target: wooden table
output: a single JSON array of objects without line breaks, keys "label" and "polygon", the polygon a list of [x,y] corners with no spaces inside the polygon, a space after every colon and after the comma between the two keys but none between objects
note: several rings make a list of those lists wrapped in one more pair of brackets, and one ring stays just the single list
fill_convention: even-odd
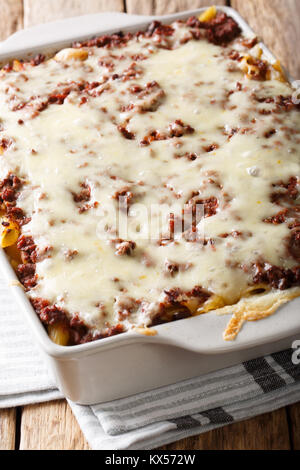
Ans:
[{"label": "wooden table", "polygon": [[[18,29],[40,23],[72,16],[108,10],[142,14],[162,14],[191,9],[210,4],[230,4],[242,14],[289,70],[296,79],[300,77],[300,58],[297,54],[300,41],[300,0],[224,0],[47,0],[0,0],[1,21],[0,26],[0,39],[4,39]],[[27,450],[50,449],[54,450],[67,449],[90,449],[66,401],[58,401],[14,409],[0,410],[0,449],[18,449]],[[300,449],[300,403],[241,423],[236,424],[166,446],[164,449],[192,450],[241,449]]]}]

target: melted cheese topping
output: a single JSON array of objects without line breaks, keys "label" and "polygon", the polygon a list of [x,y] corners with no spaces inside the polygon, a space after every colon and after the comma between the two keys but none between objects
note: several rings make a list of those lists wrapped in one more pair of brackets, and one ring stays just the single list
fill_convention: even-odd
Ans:
[{"label": "melted cheese topping", "polygon": [[[40,254],[48,247],[47,256],[41,256],[36,265],[38,284],[28,292],[32,298],[43,298],[64,309],[70,317],[77,315],[95,333],[121,322],[126,328],[148,326],[171,289],[179,288],[186,292],[197,286],[221,299],[224,304],[235,304],[253,283],[250,270],[241,269],[260,260],[288,269],[298,264],[288,253],[284,240],[291,234],[287,224],[268,224],[263,221],[279,211],[271,200],[272,184],[299,174],[300,139],[299,113],[293,110],[283,115],[263,114],[258,110],[272,108],[271,104],[258,102],[253,96],[290,96],[290,85],[276,80],[261,81],[251,80],[242,71],[240,63],[227,57],[231,49],[243,50],[240,43],[226,47],[215,46],[204,39],[184,41],[190,34],[184,23],[174,23],[174,35],[169,40],[170,49],[160,48],[155,38],[135,37],[122,47],[103,48],[89,47],[78,50],[61,50],[56,57],[36,66],[25,64],[20,71],[2,72],[0,82],[0,98],[1,137],[12,141],[1,157],[0,176],[4,179],[10,171],[26,180],[17,203],[32,220],[21,229],[23,234],[32,236]],[[168,243],[158,243],[169,230],[170,213],[180,220],[183,208],[196,194],[201,201],[217,200],[217,209],[198,220],[198,232],[204,235],[205,243],[190,242],[179,232]],[[129,204],[127,241],[135,242],[136,246],[122,256],[117,253],[120,242],[115,213],[118,207],[118,196],[127,193]],[[50,95],[62,93],[69,86],[71,90],[60,105],[58,98],[44,105]],[[153,227],[161,227],[153,240],[147,233],[149,213]],[[144,142],[156,130],[163,139]],[[129,306],[125,316],[126,302],[138,301],[136,308]],[[80,193],[88,188],[88,198],[81,200]],[[89,88],[77,87],[78,83],[93,84]],[[177,266],[173,273],[165,267],[169,264]],[[182,124],[195,130],[181,132]],[[272,129],[276,131],[268,139],[265,134]]]}]

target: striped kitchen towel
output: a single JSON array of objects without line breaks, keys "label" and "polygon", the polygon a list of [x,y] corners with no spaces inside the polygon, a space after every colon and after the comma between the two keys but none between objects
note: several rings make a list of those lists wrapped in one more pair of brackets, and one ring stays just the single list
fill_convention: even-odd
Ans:
[{"label": "striped kitchen towel", "polygon": [[[288,350],[206,375],[126,398],[94,406],[82,406],[69,402],[82,430],[93,449],[117,450],[128,449],[132,450],[151,449],[174,441],[264,413],[272,411],[300,400],[300,367],[297,363],[300,356],[296,351]],[[55,382],[49,371],[42,355],[32,339],[29,331],[4,282],[0,282],[0,408],[4,408],[51,400],[62,397],[61,393],[56,389]]]}]

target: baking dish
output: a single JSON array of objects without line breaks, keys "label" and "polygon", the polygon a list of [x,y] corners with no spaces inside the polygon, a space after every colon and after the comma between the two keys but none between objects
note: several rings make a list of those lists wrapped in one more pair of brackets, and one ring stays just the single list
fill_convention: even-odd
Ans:
[{"label": "baking dish", "polygon": [[[16,279],[3,252],[1,252],[1,260],[6,276],[10,280],[18,300],[30,322],[33,329],[56,374],[59,386],[64,394],[72,400],[84,404],[97,403],[146,390],[221,368],[264,354],[290,347],[300,330],[298,315],[299,298],[283,308],[274,316],[262,321],[258,332],[255,323],[248,324],[234,343],[224,343],[221,334],[228,319],[211,313],[207,315],[164,325],[157,327],[158,334],[150,338],[133,333],[128,333],[89,344],[65,348],[55,345],[51,342],[21,288],[14,284]],[[72,19],[18,33],[5,42],[0,49],[0,60],[5,61],[9,58],[29,56],[37,52],[50,53],[69,44],[72,40],[82,40],[100,33],[122,30],[135,30],[144,28],[154,17],[135,17],[119,14],[105,14]],[[193,15],[198,15],[204,8],[180,14],[157,18],[167,22]],[[233,9],[219,8],[235,18],[245,33],[250,33],[250,29]],[[97,25],[105,23],[106,27],[102,29]],[[55,43],[53,39],[53,28],[55,28]]]}]

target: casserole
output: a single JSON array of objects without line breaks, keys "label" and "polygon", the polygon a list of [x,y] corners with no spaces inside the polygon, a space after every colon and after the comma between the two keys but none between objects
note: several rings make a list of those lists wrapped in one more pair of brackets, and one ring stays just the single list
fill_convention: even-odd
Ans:
[{"label": "casserole", "polygon": [[[192,322],[194,326],[194,321],[199,319],[194,318],[187,321],[183,327],[183,322],[177,325],[164,325],[163,327],[159,327],[159,333],[157,337],[153,337],[148,339],[144,338],[142,339],[139,337],[135,337],[131,335],[127,335],[126,340],[129,346],[133,339],[132,350],[135,344],[142,343],[148,346],[151,344],[155,343],[159,344],[160,343],[165,341],[163,332],[165,332],[169,339],[168,343],[172,345],[172,338],[174,339],[176,336],[175,331],[179,329],[182,331],[179,335],[182,342],[185,336],[183,332],[184,332],[185,328],[193,328]],[[112,349],[112,345],[117,341],[120,346],[125,341],[125,337],[124,339],[118,338],[110,338],[110,343],[106,342],[109,340],[105,340],[105,345],[103,342],[101,359],[106,365],[110,362],[110,367],[113,365],[112,360],[108,361],[104,353],[105,349],[110,350]],[[169,380],[173,381],[175,377],[174,376],[174,372],[179,373],[179,367],[180,366],[176,367],[176,371],[174,371],[174,367],[170,367],[168,363],[168,374],[165,374],[165,380]],[[202,329],[205,325],[205,335],[209,330],[213,334],[212,325],[211,323],[211,327],[208,327],[208,323],[206,326],[207,317],[204,322],[203,318],[205,317],[201,317],[201,325],[199,322],[199,328]],[[201,343],[201,348],[196,348],[199,352],[202,348],[202,351],[205,351],[204,346],[205,342],[201,336],[199,332],[195,335],[195,339],[197,339],[198,343]],[[251,342],[244,342],[243,346],[239,345],[237,341],[233,349],[238,349],[241,347],[251,346]],[[128,364],[132,371],[137,372],[137,368],[133,367],[134,361],[128,358]],[[151,380],[151,387],[155,387],[158,384],[162,385],[162,382],[155,382],[154,376],[147,380]],[[189,339],[189,345],[184,346],[189,349],[194,348],[192,338],[193,334]],[[140,344],[136,350],[135,354],[140,360],[141,356],[138,351],[142,351],[142,347]],[[157,368],[159,361],[155,360],[152,358],[151,362],[150,362],[153,368]],[[86,398],[80,398],[81,394],[78,399],[73,397],[69,394],[71,398],[81,402],[86,402]],[[105,392],[103,390],[99,391],[99,398],[92,398],[92,400],[99,401],[103,395],[100,394]],[[228,351],[228,355],[226,355],[226,360],[229,360],[230,355],[231,347],[226,347],[225,350]],[[64,351],[64,355],[61,351],[61,355],[62,353],[61,360],[63,356],[65,359],[70,352],[72,351],[68,352]],[[260,342],[261,340],[257,338],[261,333],[261,329],[257,335],[256,333],[256,344]],[[157,345],[153,351],[157,355],[159,351],[159,346]],[[214,339],[211,344],[212,349],[218,342]],[[273,339],[276,339],[283,335],[277,335],[273,333]],[[74,371],[73,380],[77,375],[77,371],[75,367]],[[268,327],[269,331],[272,331],[271,324],[269,321]],[[77,346],[71,348],[74,354],[77,347]],[[94,373],[92,378],[95,382],[96,379],[95,375],[99,375]],[[121,365],[121,368],[124,372],[126,368],[124,365]],[[88,350],[84,350],[84,348],[81,349],[82,357],[84,356],[83,352]],[[163,358],[167,361],[167,354],[164,354]],[[120,363],[120,358],[115,357],[118,363]],[[178,342],[174,344],[178,346],[180,343],[180,338]],[[67,361],[60,360],[61,365]],[[268,340],[265,336],[263,341],[268,342]],[[254,354],[258,356],[258,348]],[[219,349],[216,347],[213,348],[216,352]],[[175,360],[175,354],[173,353],[171,355]],[[221,322],[218,317],[218,323],[220,326]],[[125,354],[118,353],[124,358]],[[81,347],[80,345],[76,351],[77,353]],[[151,355],[149,351],[149,359],[151,359]],[[189,359],[189,363],[193,363],[193,361]],[[224,366],[224,362],[221,366],[221,363],[218,367]],[[128,394],[128,391],[124,392],[123,390],[122,394],[124,393]],[[112,396],[111,396],[106,398],[111,400]],[[176,18],[172,17],[174,18],[169,18],[170,21]],[[252,348],[252,355],[255,351]],[[110,351],[111,356],[113,357],[112,351]],[[116,367],[112,367],[113,370],[116,370]],[[87,380],[83,381],[86,385]],[[177,357],[177,363],[180,363]],[[130,352],[127,351],[128,357]],[[185,373],[191,374],[190,371]],[[209,352],[209,348],[205,350]],[[90,363],[91,361],[91,357],[89,357]],[[186,371],[190,368],[186,367]],[[118,374],[118,378],[120,381],[120,377]],[[144,382],[148,382],[145,378]],[[105,375],[101,374],[102,378]],[[213,319],[214,317],[212,314],[211,316]],[[106,372],[105,377],[108,375]],[[141,386],[143,387],[146,385],[145,384]],[[17,56],[14,53],[13,56]],[[290,304],[288,308],[291,308]],[[147,384],[146,387],[150,387]],[[190,12],[189,16],[192,14]],[[291,323],[289,323],[290,328]],[[123,381],[121,379],[121,384]],[[90,387],[93,389],[95,387]],[[178,18],[178,15],[175,16]],[[138,26],[141,28],[141,25]],[[180,355],[183,356],[183,353]],[[140,372],[137,373],[140,375]],[[79,377],[76,378],[79,380]],[[90,351],[92,351],[91,347]],[[160,364],[158,368],[159,370]],[[172,379],[169,377],[173,377]],[[82,393],[80,390],[80,394]],[[24,56],[24,50],[23,53]],[[92,345],[87,345],[90,346]],[[186,357],[185,360],[186,362]]]}]

